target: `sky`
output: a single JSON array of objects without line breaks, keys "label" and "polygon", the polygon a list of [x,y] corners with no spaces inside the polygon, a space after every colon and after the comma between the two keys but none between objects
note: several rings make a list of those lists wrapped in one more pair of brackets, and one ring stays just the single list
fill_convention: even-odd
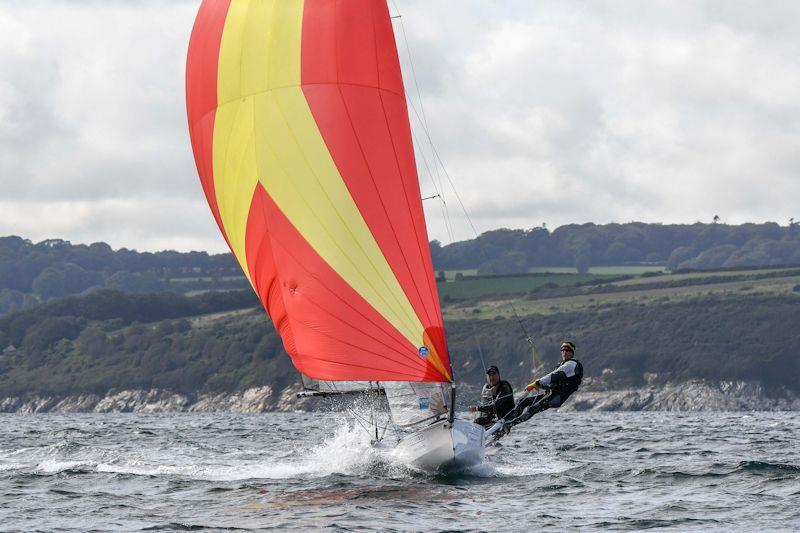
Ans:
[{"label": "sky", "polygon": [[[710,222],[715,214],[728,223],[800,220],[800,1],[675,1],[389,0],[395,31],[405,79],[423,196],[444,195],[424,202],[430,237],[446,244],[490,229],[636,221],[670,223]],[[198,1],[74,0],[0,0],[0,235],[19,235],[34,241],[57,237],[77,243],[107,242],[116,248],[226,251],[199,185],[187,131],[184,97],[185,54]]]}]

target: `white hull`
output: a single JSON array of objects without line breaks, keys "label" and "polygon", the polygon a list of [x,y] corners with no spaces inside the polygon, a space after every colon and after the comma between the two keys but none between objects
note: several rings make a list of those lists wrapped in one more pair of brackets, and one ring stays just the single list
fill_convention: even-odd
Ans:
[{"label": "white hull", "polygon": [[455,420],[451,423],[445,420],[433,424],[403,438],[394,449],[394,455],[407,464],[415,468],[426,471],[448,470],[465,468],[479,464],[483,461],[484,453],[484,431],[482,427],[472,422],[461,420]]}]

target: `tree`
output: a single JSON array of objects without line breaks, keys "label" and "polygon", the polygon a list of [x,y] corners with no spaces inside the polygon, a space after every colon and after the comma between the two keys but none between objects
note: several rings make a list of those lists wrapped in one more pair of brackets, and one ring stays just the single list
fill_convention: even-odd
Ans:
[{"label": "tree", "polygon": [[584,274],[588,273],[590,262],[588,254],[581,252],[576,255],[574,263],[576,270],[579,274]]},{"label": "tree", "polygon": [[690,246],[682,246],[673,250],[668,259],[666,265],[668,269],[673,271],[677,269],[679,265],[697,255],[695,251]]},{"label": "tree", "polygon": [[22,344],[26,349],[39,350],[43,350],[50,346],[59,340],[64,339],[72,340],[76,338],[80,331],[80,327],[78,319],[73,316],[66,316],[64,317],[47,317],[32,327],[27,330]]}]

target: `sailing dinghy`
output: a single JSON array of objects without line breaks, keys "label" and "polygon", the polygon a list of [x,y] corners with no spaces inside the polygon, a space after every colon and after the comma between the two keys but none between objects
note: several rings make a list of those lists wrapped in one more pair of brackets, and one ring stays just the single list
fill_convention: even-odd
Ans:
[{"label": "sailing dinghy", "polygon": [[369,382],[383,390],[400,437],[394,452],[411,465],[426,469],[468,466],[482,461],[484,435],[481,426],[454,417],[455,389],[425,225],[404,88],[390,15],[385,0],[204,0],[199,10],[189,43],[186,76],[186,99],[190,136],[201,184],[215,221],[283,341],[296,369],[317,382]]}]

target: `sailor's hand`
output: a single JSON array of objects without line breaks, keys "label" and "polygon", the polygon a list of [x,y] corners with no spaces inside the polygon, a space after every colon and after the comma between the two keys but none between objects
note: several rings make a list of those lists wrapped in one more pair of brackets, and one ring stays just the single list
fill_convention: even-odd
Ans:
[{"label": "sailor's hand", "polygon": [[470,405],[468,408],[468,412],[475,413],[473,412],[477,412],[478,409],[477,406],[473,405]]},{"label": "sailor's hand", "polygon": [[532,383],[526,386],[525,389],[528,393],[529,392],[535,389],[539,389],[540,388],[540,384],[539,380],[537,380]]}]

